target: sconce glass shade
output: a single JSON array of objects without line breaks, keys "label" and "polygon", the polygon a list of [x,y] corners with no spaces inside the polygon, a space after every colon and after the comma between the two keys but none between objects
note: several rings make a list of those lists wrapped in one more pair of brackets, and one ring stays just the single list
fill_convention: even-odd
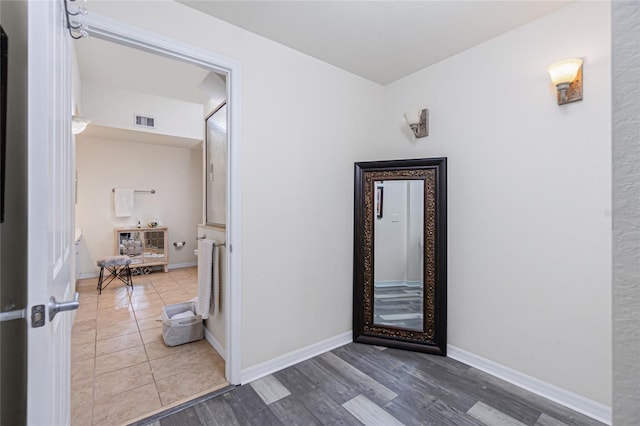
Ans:
[{"label": "sconce glass shade", "polygon": [[83,118],[79,116],[74,115],[73,117],[72,115],[72,132],[74,135],[78,134],[82,132],[86,129],[87,125],[91,123],[90,119]]},{"label": "sconce glass shade", "polygon": [[421,110],[415,110],[413,111],[409,111],[404,113],[404,115],[405,119],[410,126],[413,125],[418,125],[420,121],[420,118]]},{"label": "sconce glass shade", "polygon": [[405,119],[409,125],[416,139],[428,136],[428,109],[423,109],[421,110],[406,112],[404,114]]},{"label": "sconce glass shade", "polygon": [[579,70],[582,65],[582,59],[574,58],[557,62],[549,66],[548,69],[553,84],[557,86],[570,84],[576,77]]}]

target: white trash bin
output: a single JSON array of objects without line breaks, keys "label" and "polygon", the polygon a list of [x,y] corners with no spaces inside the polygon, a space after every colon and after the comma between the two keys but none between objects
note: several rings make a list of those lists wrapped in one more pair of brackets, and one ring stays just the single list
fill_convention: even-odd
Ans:
[{"label": "white trash bin", "polygon": [[[168,346],[175,346],[203,339],[204,335],[204,330],[202,316],[196,313],[195,306],[195,302],[187,302],[177,304],[167,305],[163,307],[162,317],[163,321],[163,337],[164,343]],[[174,315],[191,311],[194,315],[187,318],[171,319]]]}]

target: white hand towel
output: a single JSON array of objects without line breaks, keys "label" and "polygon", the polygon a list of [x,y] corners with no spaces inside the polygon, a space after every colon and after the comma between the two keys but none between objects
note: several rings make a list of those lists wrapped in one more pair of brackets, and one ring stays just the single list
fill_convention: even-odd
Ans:
[{"label": "white hand towel", "polygon": [[207,319],[209,314],[211,298],[212,282],[211,284],[212,272],[212,257],[214,244],[213,240],[203,239],[198,241],[198,296],[196,306],[196,313],[201,315],[203,319]]},{"label": "white hand towel", "polygon": [[116,217],[127,217],[133,215],[134,205],[134,189],[116,188],[114,192],[115,206],[115,213]]},{"label": "white hand towel", "polygon": [[217,242],[209,239],[203,239],[198,241],[198,295],[196,303],[196,313],[201,315],[203,319],[208,319],[210,312],[215,319],[219,311],[220,277],[219,264],[219,248]]},{"label": "white hand towel", "polygon": [[212,266],[211,270],[212,278],[212,283],[211,308],[211,312],[214,318],[216,318],[219,312],[220,286],[219,255],[219,246],[217,242],[215,242],[212,249]]}]

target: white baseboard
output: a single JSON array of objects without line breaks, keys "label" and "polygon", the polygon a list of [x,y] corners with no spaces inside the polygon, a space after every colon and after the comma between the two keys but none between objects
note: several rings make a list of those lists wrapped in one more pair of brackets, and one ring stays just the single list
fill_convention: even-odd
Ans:
[{"label": "white baseboard", "polygon": [[349,331],[320,342],[307,346],[265,362],[242,370],[241,373],[241,383],[243,385],[288,367],[352,342],[352,331]]},{"label": "white baseboard", "polygon": [[447,356],[470,366],[499,378],[519,387],[529,391],[609,425],[611,425],[612,419],[612,411],[610,407],[549,383],[528,375],[477,355],[451,345],[447,345]]},{"label": "white baseboard", "polygon": [[185,262],[187,263],[169,264],[168,267],[169,270],[183,268],[191,267],[195,267],[197,266],[197,262]]},{"label": "white baseboard", "polygon": [[227,360],[227,353],[226,351],[220,343],[209,330],[205,327],[204,328],[204,336],[205,338],[212,346],[225,361]]},{"label": "white baseboard", "polygon": [[99,276],[99,272],[92,272],[88,273],[82,273],[78,274],[77,279],[81,279],[98,278]]}]

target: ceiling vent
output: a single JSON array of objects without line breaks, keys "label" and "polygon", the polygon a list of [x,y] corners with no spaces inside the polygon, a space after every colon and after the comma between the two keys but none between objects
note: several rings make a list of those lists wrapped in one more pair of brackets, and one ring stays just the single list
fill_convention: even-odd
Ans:
[{"label": "ceiling vent", "polygon": [[155,119],[151,117],[147,117],[139,115],[135,115],[135,119],[134,124],[137,126],[149,128],[155,128]]}]

